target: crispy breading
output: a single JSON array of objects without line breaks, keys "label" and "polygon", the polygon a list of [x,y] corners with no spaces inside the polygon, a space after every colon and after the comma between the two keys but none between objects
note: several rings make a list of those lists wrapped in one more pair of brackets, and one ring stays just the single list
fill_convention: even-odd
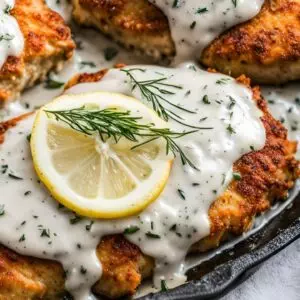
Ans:
[{"label": "crispy breading", "polygon": [[270,84],[277,84],[287,82],[287,81],[300,79],[300,0],[267,0],[258,16],[245,24],[236,27],[222,35],[211,44],[204,52],[201,58],[201,62],[206,66],[213,67],[224,73],[229,74],[235,77],[244,73],[256,82]]},{"label": "crispy breading", "polygon": [[[201,63],[208,67],[214,68],[221,72],[229,74],[235,77],[245,74],[257,83],[275,84],[300,79],[300,0],[266,0],[261,12],[250,21],[229,30],[214,41],[199,57]],[[160,10],[146,0],[72,0],[74,8],[73,15],[78,24],[95,27],[130,49],[134,48],[142,51],[158,60],[164,58],[171,60],[175,53],[175,47],[171,37],[167,18],[162,14]]]},{"label": "crispy breading", "polygon": [[75,45],[71,38],[71,34],[70,30],[64,22],[60,15],[49,9],[44,0],[16,0],[15,6],[11,13],[17,20],[24,37],[25,44],[23,53],[18,57],[9,57],[3,66],[0,71],[0,105],[5,101],[16,98],[22,91],[37,82],[45,79],[50,70],[60,70],[66,60],[71,59]]},{"label": "crispy breading", "polygon": [[[257,86],[253,91],[253,97],[264,114],[262,119],[266,132],[266,144],[262,150],[243,155],[234,165],[234,171],[241,173],[241,179],[232,181],[225,192],[217,198],[210,208],[209,215],[211,226],[211,234],[191,247],[190,252],[201,252],[216,247],[231,234],[241,234],[249,229],[256,215],[268,209],[274,201],[285,199],[289,190],[300,175],[299,162],[294,159],[297,143],[287,140],[287,131],[280,122],[275,120],[268,111],[265,100],[261,96],[260,91]],[[0,250],[0,299],[24,299],[22,295],[26,295],[26,299],[60,299],[64,291],[63,285],[64,277],[62,268],[58,263],[49,261],[31,258],[16,254],[3,246]],[[103,294],[111,298],[116,298],[126,295],[132,295],[143,279],[151,276],[154,266],[153,259],[143,254],[139,248],[128,241],[121,234],[104,237],[97,248],[97,255],[103,266],[103,274],[101,279],[94,285],[93,290],[95,294]],[[78,83],[98,81],[105,75],[106,70],[91,74],[82,74],[75,77],[69,83],[68,88]],[[16,120],[0,124],[3,136],[8,128],[16,124]],[[249,86],[250,82],[246,77],[242,76],[237,80]],[[20,293],[14,298],[7,292],[12,290]],[[8,259],[12,256],[15,260]]]},{"label": "crispy breading", "polygon": [[127,48],[131,50],[141,51],[158,60],[165,58],[169,59],[173,57],[175,53],[175,47],[172,40],[167,20],[163,13],[146,0],[72,0],[73,6],[73,16],[76,21],[82,25],[95,27]]}]

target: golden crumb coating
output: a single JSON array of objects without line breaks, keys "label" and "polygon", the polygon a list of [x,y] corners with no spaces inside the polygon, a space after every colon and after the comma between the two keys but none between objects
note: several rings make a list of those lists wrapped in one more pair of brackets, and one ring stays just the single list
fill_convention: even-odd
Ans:
[{"label": "golden crumb coating", "polygon": [[172,40],[167,20],[163,13],[146,0],[72,0],[73,6],[73,17],[79,24],[87,26],[92,26],[97,28],[104,33],[123,45],[128,49],[132,50],[141,51],[158,60],[165,58],[169,59],[173,57],[175,53],[175,47]]},{"label": "golden crumb coating", "polygon": [[[280,122],[274,119],[268,111],[266,102],[261,96],[259,87],[253,89],[253,98],[263,113],[262,119],[266,132],[266,143],[263,149],[243,155],[234,165],[234,171],[241,173],[241,180],[233,180],[224,193],[217,198],[210,208],[209,213],[211,228],[210,235],[192,246],[189,252],[202,252],[216,247],[231,234],[239,235],[248,230],[251,226],[256,215],[269,209],[274,201],[285,199],[290,188],[294,185],[295,181],[300,175],[299,162],[293,157],[296,151],[297,143],[287,139],[287,131]],[[38,259],[17,254],[4,247],[0,247],[0,300],[47,299],[56,300],[60,299],[64,293],[64,274],[61,266],[56,262]],[[137,246],[129,242],[121,235],[112,235],[103,238],[97,248],[97,255],[103,266],[103,276],[93,287],[93,292],[113,299],[128,295],[133,295],[143,279],[151,276],[154,268],[154,260],[150,257],[143,254]],[[81,83],[100,81],[108,70],[103,70],[93,74],[80,74],[76,76],[68,83],[68,87]],[[2,142],[6,131],[11,127],[16,125],[21,119],[17,118],[12,120],[0,123],[0,138]],[[237,79],[242,83],[250,87],[250,81],[244,75]]]},{"label": "golden crumb coating", "polygon": [[10,56],[0,71],[0,104],[8,100],[13,99],[19,95],[24,89],[31,86],[36,82],[44,79],[50,70],[57,70],[61,69],[65,61],[72,57],[73,51],[75,47],[74,43],[71,38],[71,34],[70,30],[66,25],[61,17],[55,12],[49,9],[44,0],[16,0],[15,6],[11,13],[16,19],[24,36],[25,44],[23,53],[18,57]]},{"label": "golden crumb coating", "polygon": [[268,0],[257,17],[246,23],[235,27],[215,40],[203,53],[200,60],[206,66],[212,67],[222,72],[236,77],[244,73],[256,82],[267,84],[275,84],[284,83],[288,81],[300,79],[300,0]]},{"label": "golden crumb coating", "polygon": [[[219,71],[235,77],[245,74],[255,82],[260,83],[275,84],[300,79],[300,0],[266,0],[260,13],[253,19],[229,30],[218,38],[199,55],[199,61],[207,67],[215,68]],[[175,46],[172,39],[167,19],[160,10],[146,0],[72,0],[74,9],[73,16],[79,24],[95,27],[130,49],[137,49],[151,56],[157,60],[166,58],[170,61],[175,55]]]}]

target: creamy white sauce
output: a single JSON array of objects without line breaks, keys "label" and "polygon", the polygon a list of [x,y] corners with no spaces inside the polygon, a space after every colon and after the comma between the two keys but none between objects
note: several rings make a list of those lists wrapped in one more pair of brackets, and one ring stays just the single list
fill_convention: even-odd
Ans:
[{"label": "creamy white sauce", "polygon": [[69,23],[71,20],[72,6],[70,2],[66,0],[46,0],[47,5],[53,10],[60,14],[67,23]]},{"label": "creamy white sauce", "polygon": [[[265,143],[265,132],[260,119],[261,114],[252,99],[252,92],[229,77],[183,67],[174,69],[146,66],[132,66],[125,69],[139,68],[146,71],[135,70],[133,74],[139,80],[146,80],[162,77],[167,77],[166,83],[181,86],[180,90],[171,90],[176,94],[168,96],[168,100],[194,112],[190,113],[170,107],[175,112],[181,115],[182,121],[194,126],[213,127],[213,129],[201,130],[177,141],[199,170],[186,166],[182,166],[180,159],[176,157],[167,186],[160,197],[150,206],[138,216],[120,220],[101,221],[96,219],[90,231],[85,230],[92,220],[84,219],[73,225],[69,224],[74,214],[58,208],[58,203],[51,198],[49,194],[38,180],[33,169],[27,136],[30,132],[34,116],[30,117],[8,132],[4,144],[0,146],[0,164],[5,166],[6,172],[0,175],[0,188],[5,198],[0,200],[0,204],[4,205],[5,213],[0,219],[0,227],[1,243],[23,254],[55,259],[61,262],[67,272],[66,288],[78,299],[87,299],[91,285],[101,276],[101,266],[96,257],[95,248],[102,236],[114,233],[121,233],[129,226],[138,226],[141,230],[126,237],[139,247],[145,253],[155,258],[156,264],[153,284],[160,287],[160,280],[165,279],[169,285],[184,276],[184,260],[190,245],[201,239],[209,234],[208,210],[210,205],[224,190],[232,177],[232,164],[244,154],[254,149],[261,149]],[[124,72],[115,69],[109,71],[101,82],[77,85],[67,92],[78,93],[86,91],[112,91],[134,96],[149,105],[137,89],[132,92],[132,84]],[[190,130],[185,126],[170,120],[170,126],[175,130]],[[149,231],[159,235],[159,239],[149,238],[144,234]],[[48,235],[41,236],[43,229],[49,230]],[[22,178],[22,180],[13,179],[9,173]],[[88,271],[84,274],[81,273],[82,267]],[[176,223],[176,230],[169,229]],[[229,124],[234,132],[228,130]]]},{"label": "creamy white sauce", "polygon": [[15,5],[15,0],[2,0],[0,3],[0,70],[9,56],[18,56],[22,53],[24,46],[24,40],[23,35],[20,29],[17,21],[14,17],[10,15],[10,11]]},{"label": "creamy white sauce", "polygon": [[232,27],[238,24],[249,20],[258,14],[265,0],[201,0],[149,0],[164,12],[168,19],[171,31],[172,37],[176,47],[176,61],[179,62],[200,57],[202,51],[216,38],[223,32]]},{"label": "creamy white sauce", "polygon": [[[263,92],[264,96],[268,101],[268,105],[271,112],[274,117],[281,121],[288,131],[288,138],[300,142],[300,92],[299,83],[293,83],[295,84],[290,84],[283,87],[276,87],[278,88],[271,87],[267,87],[263,88]],[[298,147],[297,158],[300,159],[300,146],[298,142]]]},{"label": "creamy white sauce", "polygon": [[[96,221],[89,232],[86,227],[92,220],[85,219],[72,226],[69,221],[74,215],[64,209],[58,209],[58,203],[51,198],[45,188],[39,183],[32,166],[31,155],[26,137],[31,131],[33,116],[7,132],[5,143],[0,146],[0,188],[5,198],[0,198],[0,203],[5,205],[5,215],[0,218],[0,227],[1,243],[21,253],[60,261],[68,272],[66,287],[78,299],[89,299],[90,287],[101,275],[101,266],[95,255],[95,248],[102,236],[111,233],[121,233],[127,226],[136,225],[142,229],[129,239],[140,247],[142,251],[156,258],[155,284],[159,287],[161,278],[167,278],[169,288],[184,279],[184,271],[191,266],[190,262],[186,263],[184,259],[189,246],[209,233],[207,211],[210,203],[224,190],[232,175],[231,165],[243,154],[249,151],[250,145],[258,149],[264,145],[264,131],[258,117],[260,115],[251,100],[251,92],[230,79],[226,85],[214,83],[219,79],[230,77],[198,71],[183,71],[194,67],[191,63],[179,69],[174,70],[149,67],[149,73],[138,75],[146,78],[159,75],[154,72],[158,70],[167,75],[175,75],[168,80],[173,83],[183,84],[186,93],[189,89],[193,92],[187,98],[183,90],[171,98],[176,102],[184,103],[189,100],[188,107],[198,109],[197,114],[193,115],[185,113],[180,115],[192,123],[196,122],[198,126],[214,126],[214,131],[202,131],[195,137],[190,135],[181,145],[192,145],[195,149],[187,149],[189,155],[199,164],[205,157],[205,163],[199,177],[199,172],[189,168],[183,169],[180,162],[176,160],[168,185],[161,197],[138,217],[120,221]],[[81,30],[76,29],[76,39],[82,41],[83,50],[77,50],[77,55],[73,62],[58,76],[53,76],[56,80],[66,82],[75,72],[94,71],[104,67],[109,67],[115,62],[133,63],[138,59],[124,51],[120,52],[113,61],[105,61],[103,54],[105,48],[111,46],[120,49],[104,38],[87,29]],[[111,70],[100,83],[81,84],[68,92],[97,91],[101,90],[125,93],[140,98],[138,91],[131,93],[129,82],[125,75],[116,70]],[[29,110],[50,100],[61,93],[61,89],[53,90],[45,90],[41,85],[22,95],[22,104],[11,104],[7,111],[5,118],[19,114],[25,110],[21,107],[30,105]],[[231,95],[237,102],[233,109],[235,117],[230,121],[237,134],[231,136],[227,136],[228,113],[225,102],[219,106],[216,101],[207,106],[200,102],[204,93],[215,99],[228,101],[227,94]],[[64,9],[66,19],[69,13],[66,1],[47,0],[48,4],[60,13]],[[158,240],[146,239],[144,233],[151,230],[151,220],[155,221],[153,231],[164,237]],[[247,1],[249,5],[247,13],[255,15],[263,1]],[[180,231],[181,237],[170,231],[168,227],[176,223]],[[179,45],[177,51],[185,56],[189,50],[185,46]],[[196,226],[198,230],[189,239],[186,234]],[[50,238],[41,235],[43,229],[49,229]],[[22,177],[23,181],[8,177],[9,173]],[[185,201],[179,196],[178,189],[185,191]],[[205,143],[210,135],[214,138],[213,144]],[[172,122],[172,128],[183,129],[180,125]],[[161,225],[164,217],[169,217],[165,226]],[[2,174],[2,165],[8,165],[6,172]],[[198,121],[208,115],[211,117],[200,123]],[[82,275],[81,266],[87,269],[87,273]],[[193,187],[192,183],[205,183],[199,186]],[[201,26],[202,33],[210,31]],[[216,120],[224,115],[225,121]],[[189,25],[194,20],[186,18]],[[187,38],[192,33],[188,27]],[[237,1],[246,7],[245,1]],[[207,92],[201,89],[207,84]],[[242,118],[242,110],[248,118]],[[196,50],[201,52],[204,44]],[[226,149],[232,151],[225,153],[221,152]],[[282,101],[286,101],[286,97],[281,96]],[[95,64],[87,64],[81,62],[91,62]],[[163,263],[169,263],[167,269]],[[185,8],[195,1],[190,1]],[[209,185],[204,181],[209,178]],[[194,208],[199,210],[192,214]],[[212,192],[216,187],[217,193]],[[25,240],[21,241],[24,233]],[[173,39],[175,29],[172,30]],[[250,135],[243,136],[244,132]],[[190,219],[184,220],[187,215]],[[241,15],[246,15],[244,10]],[[236,20],[234,24],[241,22]]]}]

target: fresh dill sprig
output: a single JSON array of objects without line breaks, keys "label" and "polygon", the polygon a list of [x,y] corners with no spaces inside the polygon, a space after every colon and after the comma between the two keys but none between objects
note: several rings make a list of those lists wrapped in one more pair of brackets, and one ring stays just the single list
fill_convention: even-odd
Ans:
[{"label": "fresh dill sprig", "polygon": [[232,0],[232,2],[235,8],[236,6],[237,8],[238,1],[239,0]]},{"label": "fresh dill sprig", "polygon": [[194,114],[195,112],[182,107],[173,103],[166,99],[165,95],[174,95],[176,90],[180,90],[183,88],[181,86],[167,83],[168,77],[160,77],[158,78],[140,81],[133,75],[134,70],[135,71],[145,72],[145,69],[135,68],[130,69],[120,69],[130,78],[132,85],[132,92],[137,88],[139,89],[143,97],[146,101],[151,103],[153,109],[158,115],[160,117],[166,121],[171,119],[183,125],[191,128],[200,129],[213,129],[211,128],[202,128],[194,126],[184,123],[182,118],[177,114],[173,111],[166,107],[165,103],[166,104],[171,105],[170,106],[179,110]]},{"label": "fresh dill sprig", "polygon": [[[151,142],[160,138],[164,140],[166,144],[166,154],[172,153],[175,158],[178,154],[183,165],[187,164],[196,169],[196,167],[174,140],[195,132],[198,130],[183,132],[176,132],[172,131],[168,128],[156,128],[153,123],[147,124],[138,123],[143,117],[135,117],[130,115],[130,111],[118,111],[117,109],[111,108],[99,110],[100,109],[92,109],[82,106],[82,107],[69,110],[56,110],[58,111],[45,110],[48,117],[54,116],[55,120],[63,122],[76,131],[89,135],[99,134],[99,136],[103,142],[112,137],[116,143],[123,137],[138,144],[131,148],[132,150]],[[139,144],[139,138],[145,138],[147,139]]]}]

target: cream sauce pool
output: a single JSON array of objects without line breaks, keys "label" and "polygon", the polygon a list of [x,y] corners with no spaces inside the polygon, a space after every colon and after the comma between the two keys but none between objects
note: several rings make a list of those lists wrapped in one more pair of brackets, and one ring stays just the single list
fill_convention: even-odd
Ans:
[{"label": "cream sauce pool", "polygon": [[188,59],[200,57],[203,50],[216,38],[222,33],[233,26],[251,19],[258,14],[265,0],[201,0],[148,0],[161,9],[167,17],[169,22],[172,36],[176,49],[176,62],[182,62]]},{"label": "cream sauce pool", "polygon": [[[27,137],[30,133],[34,115],[8,131],[4,144],[0,146],[0,160],[2,173],[0,177],[0,188],[6,199],[0,200],[4,213],[0,218],[0,234],[2,243],[20,253],[58,260],[62,263],[67,273],[66,288],[78,299],[88,299],[91,285],[101,276],[101,265],[96,256],[95,249],[102,236],[114,233],[123,233],[126,228],[137,225],[140,229],[138,232],[125,236],[145,253],[155,258],[154,284],[159,287],[162,279],[170,286],[179,280],[184,280],[184,260],[190,246],[209,234],[208,210],[210,205],[226,188],[233,175],[232,170],[233,163],[244,154],[256,149],[261,149],[265,143],[265,131],[260,118],[261,114],[252,99],[252,92],[229,77],[221,74],[213,74],[197,69],[191,64],[174,69],[139,65],[125,68],[139,81],[158,79],[163,77],[172,94],[168,95],[168,100],[179,107],[166,106],[173,112],[180,116],[180,122],[193,126],[203,128],[177,141],[196,166],[197,170],[187,165],[183,166],[179,158],[176,158],[166,188],[158,199],[139,215],[121,220],[102,221],[76,217],[73,213],[59,207],[39,181],[34,172]],[[101,82],[77,85],[67,93],[79,93],[96,90],[111,91],[118,92],[133,96],[151,107],[151,103],[147,102],[138,89],[132,90],[133,84],[129,77],[120,69],[111,69]],[[170,119],[171,128],[177,130],[190,130],[190,128]],[[180,86],[180,89],[172,88],[173,85]],[[147,231],[158,237],[154,239]]]},{"label": "cream sauce pool", "polygon": [[23,35],[19,27],[17,20],[12,16],[10,14],[11,9],[15,6],[15,0],[2,0],[0,3],[0,70],[9,56],[18,56],[22,53],[24,46],[24,40]]}]

